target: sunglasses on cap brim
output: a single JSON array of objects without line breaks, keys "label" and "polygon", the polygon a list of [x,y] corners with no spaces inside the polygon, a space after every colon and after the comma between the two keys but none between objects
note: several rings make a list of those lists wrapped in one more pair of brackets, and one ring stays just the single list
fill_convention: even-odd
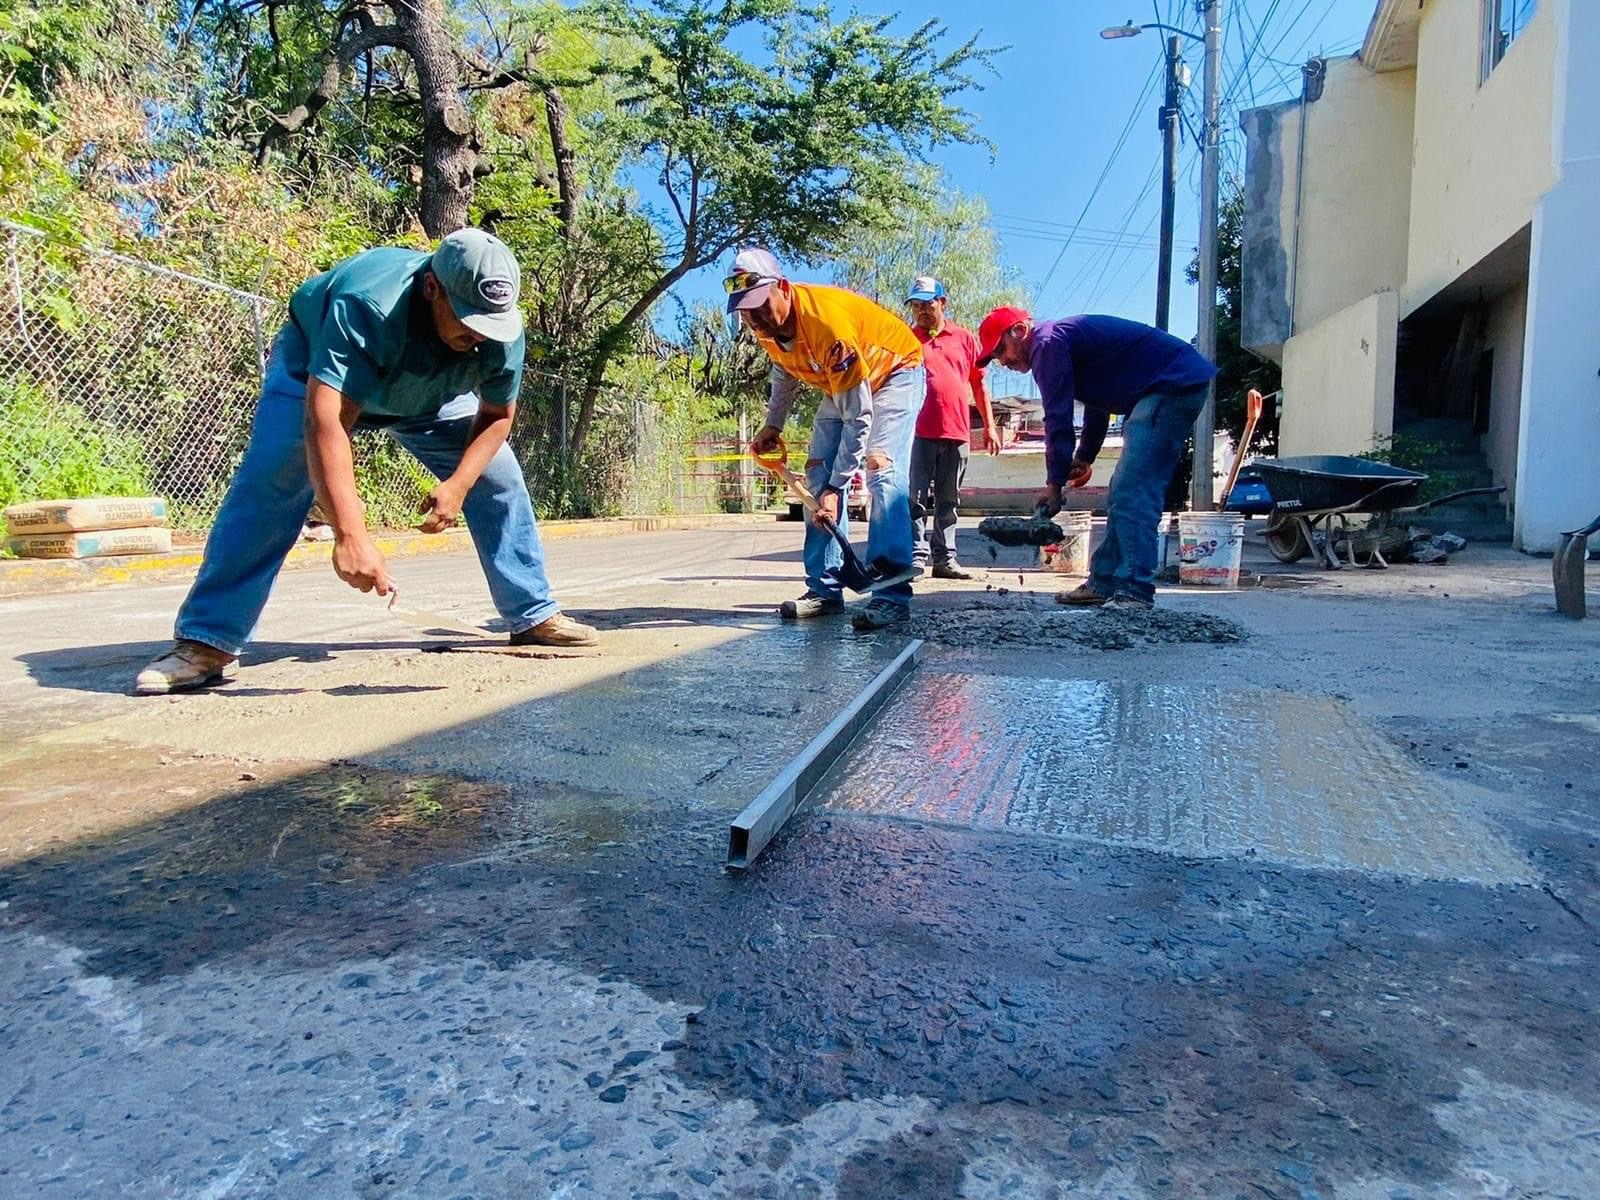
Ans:
[{"label": "sunglasses on cap brim", "polygon": [[778,278],[754,272],[739,272],[725,278],[723,282],[726,293],[732,294],[749,290],[758,286],[773,284],[779,282]]}]

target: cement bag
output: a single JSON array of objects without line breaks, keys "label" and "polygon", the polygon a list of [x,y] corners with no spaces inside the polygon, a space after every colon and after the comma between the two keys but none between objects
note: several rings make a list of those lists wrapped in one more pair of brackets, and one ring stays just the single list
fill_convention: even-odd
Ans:
[{"label": "cement bag", "polygon": [[8,534],[24,535],[127,528],[146,528],[166,525],[168,518],[168,507],[165,499],[157,497],[139,498],[89,498],[33,502],[10,506],[3,511]]},{"label": "cement bag", "polygon": [[162,553],[170,552],[172,547],[170,530],[162,527],[146,527],[70,533],[32,534],[9,537],[6,543],[7,548],[19,557],[34,558],[76,559],[94,557]]}]

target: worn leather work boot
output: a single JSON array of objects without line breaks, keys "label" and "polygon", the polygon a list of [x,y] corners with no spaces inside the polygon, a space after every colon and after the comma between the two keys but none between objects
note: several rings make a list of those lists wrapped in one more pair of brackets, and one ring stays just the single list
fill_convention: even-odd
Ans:
[{"label": "worn leather work boot", "polygon": [[595,628],[576,621],[560,612],[541,623],[510,635],[509,643],[513,646],[541,646],[559,648],[596,646],[599,641],[598,632]]},{"label": "worn leather work boot", "polygon": [[134,692],[138,695],[161,695],[194,689],[232,676],[235,672],[236,656],[203,643],[186,639],[177,639],[172,648],[151,662],[136,678]]}]

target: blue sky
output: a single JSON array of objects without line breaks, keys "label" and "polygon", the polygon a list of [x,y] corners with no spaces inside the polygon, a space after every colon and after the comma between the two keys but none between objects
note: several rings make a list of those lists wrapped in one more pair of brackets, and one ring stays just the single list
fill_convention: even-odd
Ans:
[{"label": "blue sky", "polygon": [[[993,211],[1006,258],[1026,279],[1040,317],[1093,311],[1153,320],[1161,144],[1156,115],[1160,103],[1162,36],[1151,30],[1136,38],[1107,41],[1097,35],[1107,25],[1160,20],[1199,32],[1191,0],[932,0],[905,11],[905,27],[935,15],[948,24],[952,43],[980,30],[987,45],[1010,45],[996,62],[997,73],[965,101],[997,152],[957,146],[935,156],[955,186],[984,197]],[[1298,95],[1299,63],[1320,53],[1352,53],[1364,34],[1376,0],[1224,0],[1223,174],[1242,172],[1244,147],[1237,110]],[[1182,276],[1197,237],[1199,156],[1189,129],[1184,129],[1178,181],[1172,329],[1185,338],[1194,334],[1197,298]],[[688,304],[720,294],[718,270],[682,282],[676,296]],[[1186,105],[1191,127],[1198,129],[1201,75],[1198,43],[1185,50],[1195,76]],[[891,7],[886,0],[856,0],[857,9],[870,13]]]}]

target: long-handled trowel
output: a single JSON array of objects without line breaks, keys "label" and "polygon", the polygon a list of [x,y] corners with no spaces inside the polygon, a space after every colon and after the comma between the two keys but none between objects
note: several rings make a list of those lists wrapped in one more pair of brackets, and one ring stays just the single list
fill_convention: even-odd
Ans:
[{"label": "long-handled trowel", "polygon": [[1600,531],[1600,515],[1583,529],[1563,533],[1553,558],[1553,579],[1558,613],[1574,619],[1583,619],[1586,615],[1585,565],[1588,551],[1588,539]]},{"label": "long-handled trowel", "polygon": [[763,454],[751,448],[751,457],[757,464],[783,481],[800,499],[802,504],[818,525],[831,535],[841,550],[843,561],[835,573],[840,584],[857,592],[871,592],[915,578],[915,570],[889,575],[870,569],[861,562],[853,547],[834,521],[819,513],[817,501],[804,481],[787,466],[787,449],[781,438],[776,447],[770,454]]},{"label": "long-handled trowel", "polygon": [[445,630],[479,639],[489,639],[496,636],[480,627],[464,623],[437,613],[421,610],[406,610],[398,607],[399,593],[397,587],[391,584],[388,611],[390,615],[406,623],[425,630]]}]

